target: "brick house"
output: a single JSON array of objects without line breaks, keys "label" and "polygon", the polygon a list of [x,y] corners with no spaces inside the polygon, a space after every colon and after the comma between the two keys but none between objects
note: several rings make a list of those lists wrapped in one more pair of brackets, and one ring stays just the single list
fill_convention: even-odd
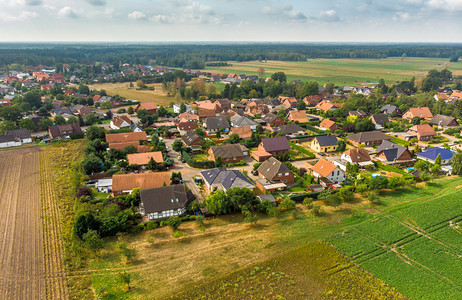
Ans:
[{"label": "brick house", "polygon": [[416,135],[418,140],[421,141],[427,141],[433,139],[436,134],[436,133],[432,127],[428,124],[418,124],[420,125],[415,125],[412,127],[408,129],[407,133]]}]

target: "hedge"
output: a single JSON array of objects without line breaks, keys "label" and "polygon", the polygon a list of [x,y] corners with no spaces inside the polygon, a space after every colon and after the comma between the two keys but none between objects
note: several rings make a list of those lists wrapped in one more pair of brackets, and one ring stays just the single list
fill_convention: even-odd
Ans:
[{"label": "hedge", "polygon": [[183,150],[182,152],[182,156],[185,160],[188,165],[194,168],[207,169],[214,168],[215,166],[215,162],[213,161],[201,161],[193,160],[188,153]]},{"label": "hedge", "polygon": [[297,202],[301,202],[306,198],[312,198],[317,199],[317,198],[320,193],[321,192],[312,192],[310,193],[302,193],[294,194],[290,195],[290,199]]}]

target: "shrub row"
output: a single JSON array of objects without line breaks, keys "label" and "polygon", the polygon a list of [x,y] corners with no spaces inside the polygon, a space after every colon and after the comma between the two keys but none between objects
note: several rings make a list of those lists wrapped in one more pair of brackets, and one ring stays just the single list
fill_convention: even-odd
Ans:
[{"label": "shrub row", "polygon": [[191,158],[189,154],[185,151],[183,150],[182,152],[182,156],[185,160],[188,165],[194,168],[207,169],[214,168],[215,166],[215,162],[213,161],[198,161]]}]

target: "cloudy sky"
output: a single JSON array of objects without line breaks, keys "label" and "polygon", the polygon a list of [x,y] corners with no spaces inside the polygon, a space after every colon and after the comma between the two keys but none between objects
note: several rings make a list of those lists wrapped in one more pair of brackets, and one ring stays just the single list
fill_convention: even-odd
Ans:
[{"label": "cloudy sky", "polygon": [[462,0],[317,0],[135,0],[0,0],[0,41],[288,41],[369,42],[462,42]]}]

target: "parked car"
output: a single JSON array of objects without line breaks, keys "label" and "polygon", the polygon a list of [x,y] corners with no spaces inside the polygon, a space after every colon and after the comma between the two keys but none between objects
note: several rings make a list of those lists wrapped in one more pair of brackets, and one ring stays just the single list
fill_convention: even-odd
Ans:
[{"label": "parked car", "polygon": [[321,156],[325,156],[327,154],[320,152],[318,153],[317,154]]},{"label": "parked car", "polygon": [[183,163],[186,163],[186,160],[185,159],[181,157],[180,161]]},{"label": "parked car", "polygon": [[253,170],[252,169],[251,174],[257,176],[258,175],[258,171],[257,170]]}]

